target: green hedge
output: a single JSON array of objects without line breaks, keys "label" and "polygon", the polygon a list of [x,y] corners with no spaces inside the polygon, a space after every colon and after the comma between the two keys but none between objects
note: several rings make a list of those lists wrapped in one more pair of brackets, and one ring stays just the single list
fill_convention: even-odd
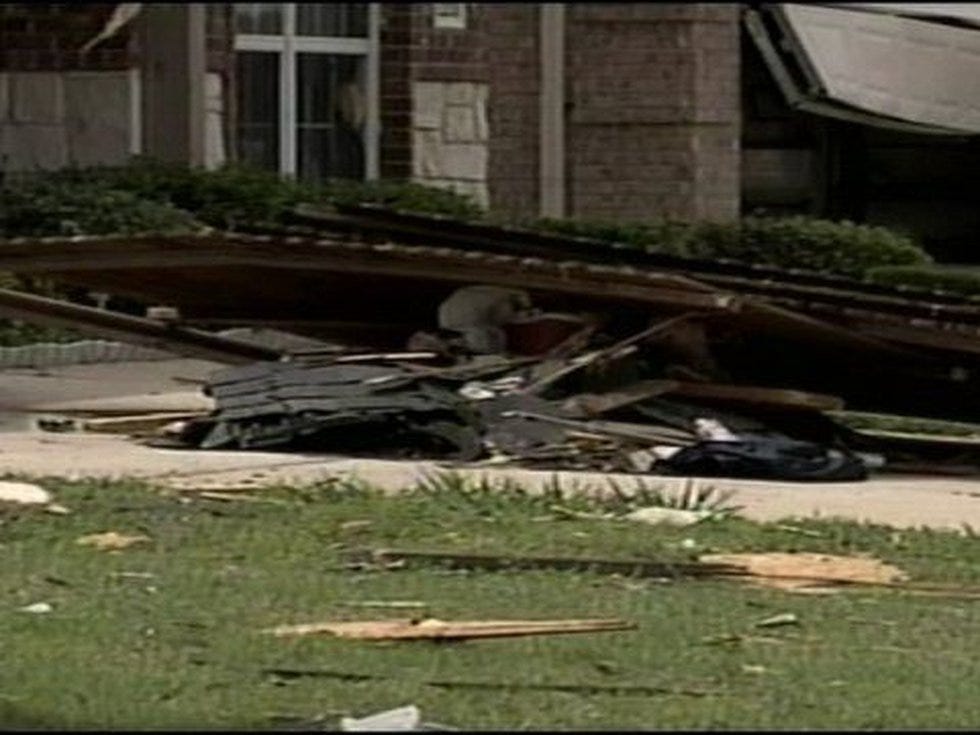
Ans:
[{"label": "green hedge", "polygon": [[[465,220],[490,219],[471,199],[452,192],[401,181],[350,182],[334,181],[321,185],[285,180],[275,173],[233,166],[210,172],[136,158],[127,166],[63,170],[9,183],[0,190],[0,237],[195,229],[206,226],[234,230],[247,223],[281,223],[291,209],[302,203],[319,206],[371,203],[402,210],[443,215]],[[653,251],[710,259],[717,258],[858,277],[883,267],[928,265],[932,259],[909,238],[885,228],[800,217],[780,218],[748,217],[733,223],[659,221],[618,223],[541,219],[530,224],[535,229],[585,237]]]},{"label": "green hedge", "polygon": [[872,268],[884,266],[929,264],[932,258],[909,238],[885,228],[822,220],[798,216],[785,218],[746,217],[734,223],[684,222],[629,223],[621,224],[564,220],[539,220],[534,226],[546,231],[598,239],[647,250],[707,259],[718,258],[789,268],[802,269],[854,277],[861,277]]},{"label": "green hedge", "polygon": [[82,184],[68,183],[51,178],[26,181],[0,189],[0,237],[30,237],[92,235],[149,231],[189,231],[201,227],[191,215],[168,204],[143,198],[139,193],[116,188],[94,182]]},{"label": "green hedge", "polygon": [[866,275],[866,279],[874,283],[892,286],[902,286],[919,290],[948,292],[980,299],[980,271],[956,270],[939,266],[883,266],[870,269]]},{"label": "green hedge", "polygon": [[[276,173],[239,166],[229,166],[213,171],[188,168],[146,159],[136,159],[127,166],[61,170],[41,177],[36,185],[49,186],[71,199],[79,188],[125,196],[184,211],[208,226],[228,230],[250,223],[282,223],[288,211],[303,203],[320,205],[372,203],[394,208],[471,219],[479,217],[483,211],[466,197],[444,190],[409,182],[387,180],[368,182],[338,180],[319,185],[284,179]],[[132,215],[137,219],[145,214],[134,210]],[[148,225],[157,224],[151,217],[145,217]]]}]

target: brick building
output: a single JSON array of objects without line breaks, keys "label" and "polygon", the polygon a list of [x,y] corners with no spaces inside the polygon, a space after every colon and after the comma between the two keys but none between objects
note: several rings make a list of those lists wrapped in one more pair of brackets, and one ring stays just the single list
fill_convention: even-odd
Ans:
[{"label": "brick building", "polygon": [[727,219],[738,212],[738,13],[736,5],[665,4],[334,4],[150,5],[86,53],[78,52],[124,6],[7,4],[0,15],[2,147],[6,170],[118,161],[135,152],[209,165],[236,158],[309,178],[329,175],[405,177],[455,187],[501,210],[527,215],[646,216],[656,212]]},{"label": "brick building", "polygon": [[[747,5],[695,3],[282,4],[7,4],[0,7],[0,156],[4,171],[119,162],[136,153],[198,165],[242,161],[309,179],[331,176],[410,178],[467,192],[496,210],[515,215],[639,219],[662,215],[723,220],[760,207],[930,227],[942,218],[951,242],[963,236],[910,188],[940,160],[947,183],[980,172],[975,138],[931,136],[919,130],[881,131],[870,118],[836,119],[823,108],[792,105],[777,83],[779,74],[746,32]],[[971,229],[979,211],[969,200],[961,207]],[[866,172],[884,169],[885,187]]]}]

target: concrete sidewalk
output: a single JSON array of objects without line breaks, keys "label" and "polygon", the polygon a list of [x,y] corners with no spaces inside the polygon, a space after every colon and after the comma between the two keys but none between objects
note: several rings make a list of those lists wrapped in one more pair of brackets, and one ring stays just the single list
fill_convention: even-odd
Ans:
[{"label": "concrete sidewalk", "polygon": [[742,507],[742,516],[761,521],[814,517],[835,517],[905,528],[925,527],[961,531],[965,524],[980,531],[980,482],[973,480],[902,476],[878,477],[862,483],[823,483],[815,484],[572,472],[549,472],[505,467],[451,466],[446,463],[342,458],[290,453],[150,449],[122,436],[30,432],[0,433],[0,465],[4,472],[38,477],[83,478],[141,478],[161,487],[188,489],[255,490],[277,484],[308,485],[334,478],[357,477],[394,494],[439,470],[451,470],[475,477],[509,478],[536,492],[542,490],[556,479],[568,491],[578,488],[595,494],[610,493],[609,480],[613,479],[627,493],[641,480],[650,488],[659,487],[668,492],[680,492],[691,483],[697,488],[712,487],[732,494],[731,503]]},{"label": "concrete sidewalk", "polygon": [[[163,361],[83,365],[37,370],[0,370],[0,410],[13,411],[2,417],[8,431],[0,431],[0,471],[35,476],[119,478],[136,477],[171,487],[210,489],[252,489],[275,484],[310,484],[336,477],[355,476],[395,493],[445,466],[434,462],[405,462],[338,458],[290,453],[166,450],[144,447],[127,438],[110,435],[41,433],[30,428],[30,413],[91,409],[95,400],[103,411],[206,410],[211,404],[189,380],[201,380],[222,365],[199,360],[176,359]],[[579,487],[609,493],[609,478],[628,491],[641,481],[669,492],[683,490],[688,483],[732,493],[732,503],[743,506],[743,515],[760,521],[796,517],[839,517],[896,526],[962,530],[963,523],[980,530],[980,481],[971,479],[878,477],[862,483],[811,484],[568,472],[552,473],[515,468],[453,467],[464,474],[516,480],[531,490],[540,490],[557,476],[563,488]]]}]

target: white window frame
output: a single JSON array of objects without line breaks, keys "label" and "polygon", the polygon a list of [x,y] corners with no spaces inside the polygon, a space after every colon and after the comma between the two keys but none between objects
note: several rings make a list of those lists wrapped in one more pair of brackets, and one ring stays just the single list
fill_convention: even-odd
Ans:
[{"label": "white window frame", "polygon": [[380,3],[368,3],[368,36],[364,38],[301,36],[296,35],[296,3],[282,3],[282,34],[235,34],[235,51],[276,52],[279,56],[280,84],[279,115],[280,143],[279,169],[281,174],[294,177],[297,169],[296,123],[297,118],[296,59],[298,53],[346,54],[364,56],[366,65],[366,110],[364,136],[365,159],[364,164],[365,176],[368,180],[379,178],[380,113],[379,109],[380,25]]}]

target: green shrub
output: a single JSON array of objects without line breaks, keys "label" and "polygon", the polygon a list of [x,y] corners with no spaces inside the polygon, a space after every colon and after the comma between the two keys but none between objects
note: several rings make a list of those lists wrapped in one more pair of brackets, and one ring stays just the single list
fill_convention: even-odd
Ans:
[{"label": "green shrub", "polygon": [[930,263],[930,257],[909,238],[884,228],[800,217],[778,218],[748,217],[732,223],[694,222],[612,223],[559,220],[539,220],[534,227],[543,231],[592,238],[657,252],[707,259],[721,258],[752,263],[858,277],[874,267],[890,265],[916,265]]},{"label": "green shrub", "polygon": [[980,271],[956,270],[934,266],[883,266],[870,269],[866,275],[867,280],[880,284],[894,286],[902,286],[920,290],[939,291],[958,294],[980,299]]},{"label": "green shrub", "polygon": [[[194,228],[203,224],[231,231],[247,224],[284,224],[289,211],[303,203],[324,207],[368,203],[404,211],[444,215],[458,219],[494,221],[470,199],[453,192],[404,181],[332,181],[318,185],[283,179],[276,173],[234,166],[211,172],[137,158],[126,166],[63,170],[5,186],[0,193],[0,235],[8,237],[50,235],[97,234]],[[926,265],[932,259],[909,238],[884,228],[800,217],[778,218],[750,217],[731,223],[661,221],[617,223],[546,219],[531,222],[532,229],[587,238],[646,250],[709,259],[724,258],[739,261],[858,277],[877,267]]]},{"label": "green shrub", "polygon": [[64,183],[56,180],[40,179],[7,186],[0,190],[0,237],[26,237],[91,235],[150,231],[192,231],[200,227],[190,215],[166,203],[145,199],[136,193],[93,184],[79,185]]},{"label": "green shrub", "polygon": [[275,173],[239,167],[227,167],[214,171],[195,169],[143,159],[137,159],[125,166],[62,170],[51,175],[50,179],[71,190],[88,187],[120,193],[189,213],[201,222],[215,228],[234,230],[244,222],[279,222],[285,211],[302,202],[315,200],[317,189],[282,178]]},{"label": "green shrub", "polygon": [[[219,229],[234,230],[245,224],[282,224],[290,210],[303,203],[321,205],[371,203],[401,210],[444,215],[464,219],[477,219],[483,212],[470,198],[446,190],[403,181],[355,181],[337,180],[322,184],[313,184],[284,178],[274,172],[230,165],[214,171],[137,158],[125,166],[65,169],[38,177],[34,185],[54,188],[67,198],[76,197],[79,189],[106,192],[168,206],[191,214],[200,222]],[[143,215],[139,212],[133,212],[135,218]]]},{"label": "green shrub", "polygon": [[478,220],[484,217],[485,211],[469,197],[445,189],[432,187],[412,182],[393,180],[361,181],[338,180],[329,183],[323,188],[322,199],[328,203],[338,205],[375,204],[401,211],[440,215],[465,220]]},{"label": "green shrub", "polygon": [[666,221],[647,223],[627,223],[623,224],[591,221],[543,219],[530,224],[531,228],[545,232],[574,237],[588,238],[658,252],[680,255],[690,255],[689,239],[691,235],[692,226],[685,223]]}]

